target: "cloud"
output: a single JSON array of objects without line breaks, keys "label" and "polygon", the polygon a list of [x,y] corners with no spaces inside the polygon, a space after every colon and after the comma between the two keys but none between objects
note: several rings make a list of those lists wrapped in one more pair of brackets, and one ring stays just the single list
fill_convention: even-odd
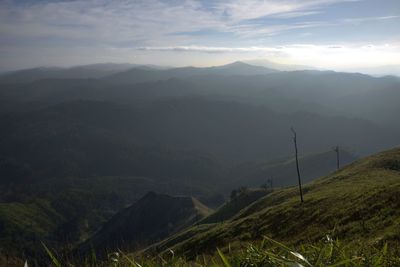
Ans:
[{"label": "cloud", "polygon": [[215,9],[224,14],[231,20],[235,21],[239,21],[259,18],[268,16],[273,17],[288,17],[306,15],[310,15],[310,12],[314,12],[320,8],[329,5],[346,2],[354,2],[360,0],[306,0],[302,1],[294,0],[248,0],[246,1],[236,0],[218,1],[215,5]]},{"label": "cloud", "polygon": [[287,31],[310,28],[322,28],[339,26],[346,25],[358,25],[362,23],[368,22],[389,20],[398,19],[400,18],[400,16],[379,16],[375,17],[354,17],[350,18],[334,19],[327,21],[308,21],[296,22],[289,24],[266,25],[262,24],[253,23],[243,24],[238,25],[231,28],[233,32],[237,35],[245,38],[252,37],[258,37],[273,36]]},{"label": "cloud", "polygon": [[[245,1],[233,0],[200,1],[190,0],[174,1],[152,0],[139,0],[135,1],[121,0],[112,1],[102,0],[78,0],[76,1],[34,1],[18,5],[16,1],[4,1],[0,3],[0,34],[28,38],[51,38],[68,39],[85,43],[101,43],[138,42],[157,44],[184,42],[184,38],[179,39],[179,33],[187,32],[208,31],[232,33],[240,37],[246,37],[250,36],[250,31],[256,31],[251,36],[256,36],[257,32],[262,35],[278,34],[279,32],[313,26],[304,24],[290,25],[284,22],[279,25],[259,25],[248,20],[266,17],[273,17],[283,19],[314,15],[320,13],[320,9],[325,6],[354,0],[249,0]],[[261,26],[265,30],[258,30]]]},{"label": "cloud", "polygon": [[384,16],[368,17],[364,17],[348,18],[342,19],[338,21],[344,24],[358,24],[366,22],[374,21],[378,21],[387,20],[396,19],[400,18],[400,16],[396,16]]},{"label": "cloud", "polygon": [[178,52],[192,53],[237,54],[245,54],[249,57],[254,57],[267,56],[271,59],[278,61],[295,64],[304,64],[328,69],[331,68],[342,70],[349,68],[374,66],[396,64],[400,61],[400,43],[392,44],[331,44],[325,45],[303,44],[296,44],[280,46],[248,47],[223,47],[201,46],[181,46],[159,47],[138,47],[133,49],[144,51]]},{"label": "cloud", "polygon": [[99,41],[104,43],[141,40],[153,40],[163,42],[164,39],[172,39],[168,34],[180,31],[191,31],[203,28],[220,28],[220,22],[207,12],[201,10],[201,4],[192,0],[174,4],[158,0],[122,1],[90,0],[86,1],[50,2],[34,2],[28,5],[15,5],[8,2],[0,6],[0,34],[44,38],[48,37],[65,38],[76,40],[89,40],[95,42]]},{"label": "cloud", "polygon": [[241,53],[264,52],[275,52],[280,50],[272,47],[221,47],[199,46],[170,46],[168,47],[139,47],[135,48],[136,50],[153,51],[167,51],[190,52],[194,52],[215,53]]}]

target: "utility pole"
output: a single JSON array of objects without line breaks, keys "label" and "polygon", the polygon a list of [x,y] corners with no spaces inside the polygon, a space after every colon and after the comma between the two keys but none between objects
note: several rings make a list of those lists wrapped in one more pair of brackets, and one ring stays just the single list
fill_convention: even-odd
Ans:
[{"label": "utility pole", "polygon": [[298,180],[299,189],[301,202],[302,203],[304,202],[303,197],[302,187],[301,180],[300,172],[299,168],[298,157],[297,138],[297,134],[293,127],[291,127],[291,130],[293,134],[293,138],[295,149],[295,153],[296,165]]},{"label": "utility pole", "polygon": [[334,149],[334,150],[336,153],[337,168],[337,171],[340,167],[340,162],[339,158],[340,160],[339,156],[340,158],[339,150],[339,146],[337,145]]}]

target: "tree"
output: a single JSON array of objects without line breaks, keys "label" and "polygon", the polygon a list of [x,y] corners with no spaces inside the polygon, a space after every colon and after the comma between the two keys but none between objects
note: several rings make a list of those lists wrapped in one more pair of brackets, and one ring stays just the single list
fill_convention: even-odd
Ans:
[{"label": "tree", "polygon": [[298,182],[300,195],[301,203],[303,203],[304,202],[303,197],[302,187],[301,180],[300,172],[299,168],[298,157],[297,138],[297,134],[293,127],[291,127],[291,130],[293,134],[293,138],[295,150],[296,169],[297,170]]}]

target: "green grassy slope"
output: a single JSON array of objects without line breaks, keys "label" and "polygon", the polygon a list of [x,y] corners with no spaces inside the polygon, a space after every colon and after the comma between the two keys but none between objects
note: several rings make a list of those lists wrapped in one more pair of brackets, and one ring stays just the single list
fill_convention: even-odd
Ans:
[{"label": "green grassy slope", "polygon": [[0,254],[9,254],[10,251],[18,251],[23,250],[28,254],[32,252],[40,239],[49,238],[51,233],[55,231],[58,225],[64,221],[63,217],[53,209],[48,201],[38,199],[30,203],[20,203],[16,202],[8,203],[0,203]]},{"label": "green grassy slope", "polygon": [[362,241],[371,244],[387,241],[397,244],[400,240],[400,149],[396,148],[359,160],[340,170],[304,186],[305,201],[302,205],[299,200],[298,191],[296,187],[277,190],[243,209],[230,220],[223,223],[207,224],[193,227],[151,247],[147,251],[155,251],[159,252],[171,248],[178,253],[191,257],[199,253],[213,252],[217,246],[222,246],[235,242],[260,240],[266,235],[289,244],[294,244],[316,242],[328,233],[345,241],[354,242]]}]

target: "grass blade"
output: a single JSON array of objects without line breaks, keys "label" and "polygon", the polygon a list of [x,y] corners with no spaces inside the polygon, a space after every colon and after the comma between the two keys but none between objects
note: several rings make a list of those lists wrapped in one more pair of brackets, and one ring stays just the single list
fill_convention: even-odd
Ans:
[{"label": "grass blade", "polygon": [[232,267],[231,265],[223,253],[217,248],[218,253],[221,259],[226,267]]},{"label": "grass blade", "polygon": [[134,267],[141,267],[141,265],[140,265],[133,260],[131,259],[124,253],[120,250],[119,251],[120,253],[125,259],[126,260]]},{"label": "grass blade", "polygon": [[283,249],[297,258],[301,260],[307,264],[308,266],[312,267],[312,266],[309,262],[304,256],[299,253],[293,251],[288,247],[281,243],[266,236],[263,237],[265,238],[276,245]]},{"label": "grass blade", "polygon": [[356,260],[360,260],[360,258],[356,258],[354,259],[347,259],[334,264],[333,265],[329,265],[329,267],[335,267],[344,265],[348,263],[355,262]]},{"label": "grass blade", "polygon": [[43,246],[46,251],[46,252],[50,258],[53,264],[57,267],[61,267],[61,265],[57,259],[46,245],[42,242],[41,242]]}]

